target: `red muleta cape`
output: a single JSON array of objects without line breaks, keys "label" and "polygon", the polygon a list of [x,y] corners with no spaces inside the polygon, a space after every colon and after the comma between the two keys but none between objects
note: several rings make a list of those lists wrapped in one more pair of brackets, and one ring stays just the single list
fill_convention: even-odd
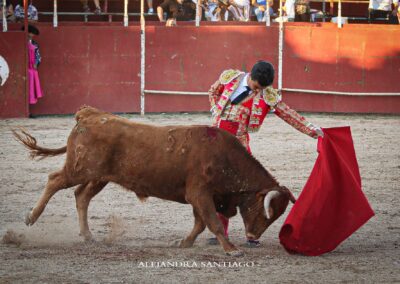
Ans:
[{"label": "red muleta cape", "polygon": [[279,235],[281,243],[287,251],[312,256],[316,256],[333,250],[343,241],[370,219],[374,213],[361,189],[361,181],[358,164],[356,158],[350,127],[340,127],[324,129],[324,138],[318,138],[318,149],[319,155],[309,178],[303,190],[284,223]]}]

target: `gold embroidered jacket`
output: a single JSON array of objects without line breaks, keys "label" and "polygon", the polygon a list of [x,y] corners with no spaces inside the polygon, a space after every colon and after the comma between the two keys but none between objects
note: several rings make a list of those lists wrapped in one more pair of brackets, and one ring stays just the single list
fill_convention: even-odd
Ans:
[{"label": "gold embroidered jacket", "polygon": [[239,85],[241,81],[244,77],[245,73],[238,70],[231,69],[223,72],[215,83],[211,87],[208,93],[211,107],[211,112],[213,120],[213,125],[219,127],[221,120],[235,122],[239,124],[236,136],[240,137],[250,132],[254,132],[258,131],[269,111],[273,110],[276,115],[301,132],[315,138],[317,137],[316,129],[317,127],[310,123],[303,117],[284,103],[280,94],[273,87],[268,87],[259,92],[254,92],[248,97],[238,104],[231,105],[230,98]]}]

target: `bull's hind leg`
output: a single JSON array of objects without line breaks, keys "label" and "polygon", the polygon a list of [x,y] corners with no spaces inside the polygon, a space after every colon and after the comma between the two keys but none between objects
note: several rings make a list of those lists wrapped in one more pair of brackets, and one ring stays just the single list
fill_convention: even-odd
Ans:
[{"label": "bull's hind leg", "polygon": [[37,203],[30,213],[27,214],[25,221],[26,225],[30,226],[34,224],[40,216],[45,208],[47,204],[53,195],[58,191],[75,185],[70,183],[67,179],[64,169],[50,174],[48,180],[46,187]]},{"label": "bull's hind leg", "polygon": [[79,186],[75,191],[76,206],[77,208],[79,220],[80,230],[80,235],[84,237],[85,241],[89,241],[92,240],[92,235],[89,229],[87,217],[88,207],[90,202],[92,198],[100,192],[107,184],[107,182],[97,182],[91,181],[91,182]]},{"label": "bull's hind leg", "polygon": [[192,247],[194,242],[199,234],[203,232],[206,226],[205,224],[198,213],[197,213],[196,209],[193,209],[193,211],[195,219],[195,223],[193,228],[190,234],[184,239],[182,241],[180,245],[181,248],[185,248]]}]

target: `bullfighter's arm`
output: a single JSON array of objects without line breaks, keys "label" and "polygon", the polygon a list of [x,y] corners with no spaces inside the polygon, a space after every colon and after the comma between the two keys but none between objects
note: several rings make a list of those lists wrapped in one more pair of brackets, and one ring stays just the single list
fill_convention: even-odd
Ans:
[{"label": "bullfighter's arm", "polygon": [[219,100],[224,88],[223,84],[221,84],[220,80],[217,80],[211,87],[208,92],[211,109],[211,112],[214,113],[214,110],[216,106],[216,104]]},{"label": "bullfighter's arm", "polygon": [[323,133],[320,127],[309,122],[301,115],[281,101],[276,104],[274,108],[275,114],[297,130],[313,138],[317,138],[319,136],[323,136]]}]

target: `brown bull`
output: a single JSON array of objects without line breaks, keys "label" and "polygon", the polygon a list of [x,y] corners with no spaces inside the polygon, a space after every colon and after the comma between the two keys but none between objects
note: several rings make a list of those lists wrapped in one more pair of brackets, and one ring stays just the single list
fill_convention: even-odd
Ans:
[{"label": "brown bull", "polygon": [[217,210],[227,217],[235,216],[238,206],[243,219],[247,238],[258,239],[267,228],[272,223],[285,211],[289,200],[294,201],[294,197],[286,187],[281,186],[259,162],[251,156],[236,138],[223,130],[206,126],[167,126],[159,127],[135,123],[123,118],[89,107],[85,107],[76,113],[76,124],[68,139],[67,146],[57,149],[49,149],[38,146],[35,139],[27,133],[14,131],[14,135],[31,151],[31,157],[46,157],[67,153],[66,162],[62,169],[50,174],[47,185],[38,202],[26,218],[26,225],[34,225],[52,196],[59,190],[79,185],[75,191],[76,205],[79,217],[80,231],[86,240],[90,240],[92,236],[88,226],[87,213],[89,201],[111,181],[137,193],[138,198],[142,199],[150,196],[192,205],[195,219],[194,228],[188,236],[180,242],[181,247],[191,247],[197,237],[207,226],[216,236],[226,253],[230,255],[242,254],[224,235],[222,225],[216,215]]}]

